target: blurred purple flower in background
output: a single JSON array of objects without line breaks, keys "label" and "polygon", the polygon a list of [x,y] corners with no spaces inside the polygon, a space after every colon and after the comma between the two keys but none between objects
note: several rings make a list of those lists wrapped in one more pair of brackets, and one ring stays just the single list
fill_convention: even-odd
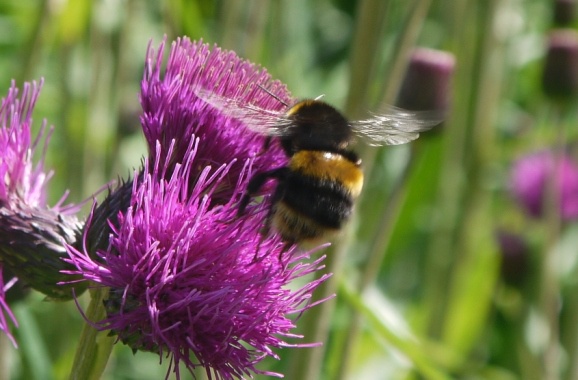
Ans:
[{"label": "blurred purple flower in background", "polygon": [[288,286],[293,280],[321,269],[322,258],[307,263],[308,254],[291,249],[284,252],[284,243],[276,236],[264,237],[259,232],[267,211],[266,203],[251,205],[244,216],[237,218],[237,204],[247,185],[251,172],[277,166],[285,159],[278,146],[262,152],[264,139],[196,97],[199,87],[268,109],[282,107],[280,103],[256,85],[261,85],[289,103],[291,99],[281,84],[272,81],[266,72],[228,52],[199,43],[194,43],[185,38],[173,43],[165,74],[161,74],[163,42],[156,57],[150,48],[141,95],[143,129],[149,145],[149,154],[140,173],[136,173],[134,179],[112,192],[102,205],[95,209],[86,226],[85,240],[106,238],[97,245],[87,244],[82,248],[69,246],[70,261],[77,269],[70,272],[102,286],[110,287],[109,298],[106,302],[107,319],[95,323],[100,330],[110,330],[134,350],[152,351],[170,357],[172,370],[179,376],[179,364],[183,363],[190,370],[203,365],[209,378],[224,379],[238,378],[256,373],[279,375],[258,370],[255,366],[266,356],[278,358],[273,348],[308,345],[288,343],[285,339],[300,337],[291,333],[299,314],[313,305],[310,300],[312,292],[327,276],[305,283],[298,289]]},{"label": "blurred purple flower in background", "polygon": [[[570,156],[563,155],[557,159],[554,153],[550,150],[526,155],[514,163],[511,173],[511,189],[513,194],[529,215],[539,218],[544,215],[545,196],[549,180],[554,181],[553,188],[559,201],[560,215],[563,220],[572,220],[578,218],[578,167]],[[557,160],[558,162],[557,168],[554,167]]]},{"label": "blurred purple flower in background", "polygon": [[[59,271],[71,267],[61,259],[67,255],[63,242],[73,243],[82,225],[74,215],[80,209],[75,206],[63,206],[64,196],[53,208],[46,205],[47,185],[52,173],[44,170],[44,157],[50,134],[46,130],[46,122],[43,123],[39,133],[34,142],[31,137],[32,113],[43,83],[25,83],[21,95],[14,82],[0,105],[0,187],[0,262],[5,276],[8,271],[17,277],[4,278],[7,283],[0,292],[0,327],[11,338],[4,312],[15,322],[4,299],[5,292],[17,279],[52,298],[61,299],[72,299],[71,286],[58,286],[58,282],[69,277],[64,275]],[[34,154],[39,155],[37,164],[33,163]],[[77,293],[81,294],[80,286]]]}]

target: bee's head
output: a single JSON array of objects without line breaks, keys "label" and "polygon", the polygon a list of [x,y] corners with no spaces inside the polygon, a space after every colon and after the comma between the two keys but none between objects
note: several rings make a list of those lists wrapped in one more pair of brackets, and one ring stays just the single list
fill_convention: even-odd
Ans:
[{"label": "bee's head", "polygon": [[353,137],[351,127],[349,123],[341,113],[328,104],[317,100],[303,100],[291,107],[287,113],[288,118],[294,122],[290,134],[281,139],[282,147],[289,156],[300,150],[325,150],[329,151],[346,149]]}]

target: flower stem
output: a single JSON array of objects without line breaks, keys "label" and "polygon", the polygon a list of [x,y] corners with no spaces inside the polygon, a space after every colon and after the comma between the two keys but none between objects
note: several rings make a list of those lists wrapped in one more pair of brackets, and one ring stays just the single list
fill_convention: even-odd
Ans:
[{"label": "flower stem", "polygon": [[[100,379],[108,361],[116,337],[107,336],[108,331],[99,332],[88,322],[84,326],[76,352],[71,372],[69,378],[71,380]],[[109,289],[100,287],[90,290],[91,300],[86,315],[88,321],[99,321],[106,317],[106,313],[103,302],[108,296]]]},{"label": "flower stem", "polygon": [[[394,227],[398,218],[407,193],[407,181],[411,173],[415,159],[415,155],[413,151],[409,160],[404,168],[403,172],[396,182],[395,186],[386,203],[386,209],[381,215],[378,225],[376,235],[372,242],[369,255],[361,276],[357,291],[362,294],[374,283],[386,253]],[[357,343],[363,320],[363,316],[359,309],[354,309],[351,318],[345,342],[342,349],[340,364],[337,373],[340,379],[347,378],[349,366]]]},{"label": "flower stem", "polygon": [[549,330],[549,335],[544,354],[544,379],[560,379],[560,335],[559,312],[561,305],[560,289],[558,275],[556,268],[557,255],[556,249],[560,239],[562,227],[560,209],[561,199],[557,183],[561,177],[560,168],[565,142],[564,124],[561,120],[561,114],[554,109],[554,118],[558,133],[555,148],[553,167],[547,182],[545,197],[545,228],[547,232],[547,239],[542,259],[541,272],[541,284],[540,305],[543,315],[547,322]]}]

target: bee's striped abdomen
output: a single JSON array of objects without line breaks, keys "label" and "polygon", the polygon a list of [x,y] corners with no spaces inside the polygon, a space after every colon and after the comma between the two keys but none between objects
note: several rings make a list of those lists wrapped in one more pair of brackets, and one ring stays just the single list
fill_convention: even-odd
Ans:
[{"label": "bee's striped abdomen", "polygon": [[329,233],[338,231],[351,215],[353,205],[361,190],[363,181],[363,174],[358,163],[354,163],[340,154],[320,151],[300,151],[293,156],[289,165],[289,173],[283,182],[282,189],[283,193],[275,206],[273,222],[285,240],[301,241],[319,238]]}]

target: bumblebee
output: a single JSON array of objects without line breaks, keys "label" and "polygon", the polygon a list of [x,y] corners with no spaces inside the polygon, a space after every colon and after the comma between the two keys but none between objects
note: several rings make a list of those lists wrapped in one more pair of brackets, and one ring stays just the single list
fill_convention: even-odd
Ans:
[{"label": "bumblebee", "polygon": [[249,181],[246,191],[239,204],[238,215],[242,215],[250,202],[268,180],[273,179],[278,182],[269,202],[269,210],[265,220],[264,233],[268,234],[272,228],[279,233],[286,246],[294,244],[315,244],[336,234],[350,218],[355,202],[362,190],[364,178],[360,158],[349,146],[357,135],[364,138],[372,145],[397,145],[416,139],[420,133],[429,129],[441,120],[427,113],[412,112],[393,107],[381,114],[377,114],[366,120],[349,121],[336,109],[318,98],[301,100],[290,106],[266,89],[262,88],[286,106],[286,111],[279,112],[261,109],[253,105],[239,104],[234,99],[226,99],[205,90],[199,91],[198,96],[214,107],[231,117],[241,119],[248,128],[266,136],[265,148],[270,145],[271,139],[276,138],[289,160],[287,165],[264,172],[256,173]]}]

